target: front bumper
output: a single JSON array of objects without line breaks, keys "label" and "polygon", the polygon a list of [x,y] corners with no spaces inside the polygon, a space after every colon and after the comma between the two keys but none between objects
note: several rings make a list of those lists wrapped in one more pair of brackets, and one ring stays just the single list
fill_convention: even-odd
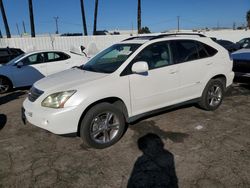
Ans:
[{"label": "front bumper", "polygon": [[78,113],[77,107],[68,107],[60,109],[55,109],[43,107],[42,106],[29,101],[30,100],[26,99],[23,104],[22,117],[22,119],[25,123],[27,119],[27,121],[32,124],[43,129],[45,129],[53,133],[61,135],[63,134],[67,134],[76,133],[78,128],[78,124],[81,116],[81,112]]}]

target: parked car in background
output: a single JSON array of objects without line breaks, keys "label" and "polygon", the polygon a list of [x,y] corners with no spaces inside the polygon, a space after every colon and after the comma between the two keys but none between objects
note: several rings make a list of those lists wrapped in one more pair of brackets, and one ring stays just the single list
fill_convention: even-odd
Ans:
[{"label": "parked car in background", "polygon": [[250,38],[245,38],[243,39],[236,43],[238,44],[240,48],[250,48]]},{"label": "parked car in background", "polygon": [[44,77],[64,70],[69,69],[75,66],[79,66],[85,63],[88,59],[87,57],[77,54],[68,52],[53,50],[47,51],[36,51],[22,54],[0,67],[0,93],[4,93],[13,88],[28,86],[31,86],[35,82]]},{"label": "parked car in background", "polygon": [[230,52],[230,53],[238,50],[239,48],[240,50],[240,46],[239,45],[228,40],[216,40],[216,42],[222,46]]},{"label": "parked car in background", "polygon": [[57,134],[70,134],[74,133],[81,136],[85,145],[96,148],[104,148],[110,146],[118,141],[124,133],[126,129],[126,124],[134,121],[148,114],[161,110],[166,107],[178,106],[182,104],[193,103],[198,103],[200,107],[206,110],[214,110],[218,108],[222,102],[226,88],[231,85],[234,77],[232,70],[232,62],[227,51],[223,47],[201,34],[192,34],[177,33],[173,34],[165,34],[142,37],[135,37],[125,40],[106,49],[95,56],[91,59],[83,66],[52,75],[40,80],[33,85],[27,98],[23,104],[22,116],[24,121],[27,119],[30,123]]},{"label": "parked car in background", "polygon": [[238,51],[231,54],[233,61],[233,70],[235,73],[235,80],[238,81],[248,81],[250,84],[249,79],[250,81],[250,49],[240,49],[242,50],[238,50]]},{"label": "parked car in background", "polygon": [[8,48],[0,48],[0,67],[2,63],[3,64],[4,64],[8,62],[18,56],[24,53],[21,49],[17,48],[12,48],[6,47]]}]

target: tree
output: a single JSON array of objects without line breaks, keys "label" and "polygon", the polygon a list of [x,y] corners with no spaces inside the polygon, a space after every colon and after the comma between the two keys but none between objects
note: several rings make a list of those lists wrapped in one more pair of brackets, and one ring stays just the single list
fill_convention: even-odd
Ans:
[{"label": "tree", "polygon": [[82,19],[83,25],[84,35],[87,36],[88,35],[87,32],[87,28],[85,15],[84,2],[83,0],[80,0],[81,8]]},{"label": "tree", "polygon": [[138,0],[138,4],[137,15],[137,25],[138,35],[140,33],[141,29],[141,0]]},{"label": "tree", "polygon": [[98,8],[98,0],[95,0],[95,7],[94,18],[94,22],[93,35],[95,35],[97,30],[97,22]]},{"label": "tree", "polygon": [[139,32],[140,34],[144,34],[151,33],[150,29],[146,26],[147,27],[142,27],[140,31]]},{"label": "tree", "polygon": [[246,15],[247,25],[248,23],[248,27],[250,30],[250,10],[249,10]]},{"label": "tree", "polygon": [[5,12],[4,6],[2,0],[0,0],[0,6],[3,20],[6,32],[7,38],[11,38],[11,36],[8,23],[7,18]]},{"label": "tree", "polygon": [[33,7],[32,0],[28,0],[29,8],[30,22],[31,32],[31,36],[34,37],[35,37],[35,29],[34,22]]}]

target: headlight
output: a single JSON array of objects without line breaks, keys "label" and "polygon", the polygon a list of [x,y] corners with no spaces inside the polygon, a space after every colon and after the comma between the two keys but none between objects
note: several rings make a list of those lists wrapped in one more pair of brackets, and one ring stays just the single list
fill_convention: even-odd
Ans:
[{"label": "headlight", "polygon": [[66,103],[69,98],[77,91],[75,90],[71,90],[69,91],[65,91],[52,94],[47,97],[42,101],[41,105],[45,107],[54,108],[63,108],[65,103]]}]

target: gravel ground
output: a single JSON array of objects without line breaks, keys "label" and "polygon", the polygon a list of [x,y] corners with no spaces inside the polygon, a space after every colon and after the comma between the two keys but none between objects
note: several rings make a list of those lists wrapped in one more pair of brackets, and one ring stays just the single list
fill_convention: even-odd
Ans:
[{"label": "gravel ground", "polygon": [[213,112],[204,111],[193,106],[187,106],[169,111],[147,118],[129,126],[128,130],[121,140],[112,147],[102,150],[89,149],[84,147],[80,138],[58,136],[31,125],[23,125],[20,116],[20,111],[23,101],[27,95],[27,90],[19,90],[0,96],[0,187],[98,187],[126,187],[136,161],[142,154],[137,145],[137,140],[148,133],[154,133],[160,137],[164,145],[164,149],[174,157],[174,164],[179,187],[210,187],[250,187],[250,85],[235,84],[228,92],[221,107]]}]

